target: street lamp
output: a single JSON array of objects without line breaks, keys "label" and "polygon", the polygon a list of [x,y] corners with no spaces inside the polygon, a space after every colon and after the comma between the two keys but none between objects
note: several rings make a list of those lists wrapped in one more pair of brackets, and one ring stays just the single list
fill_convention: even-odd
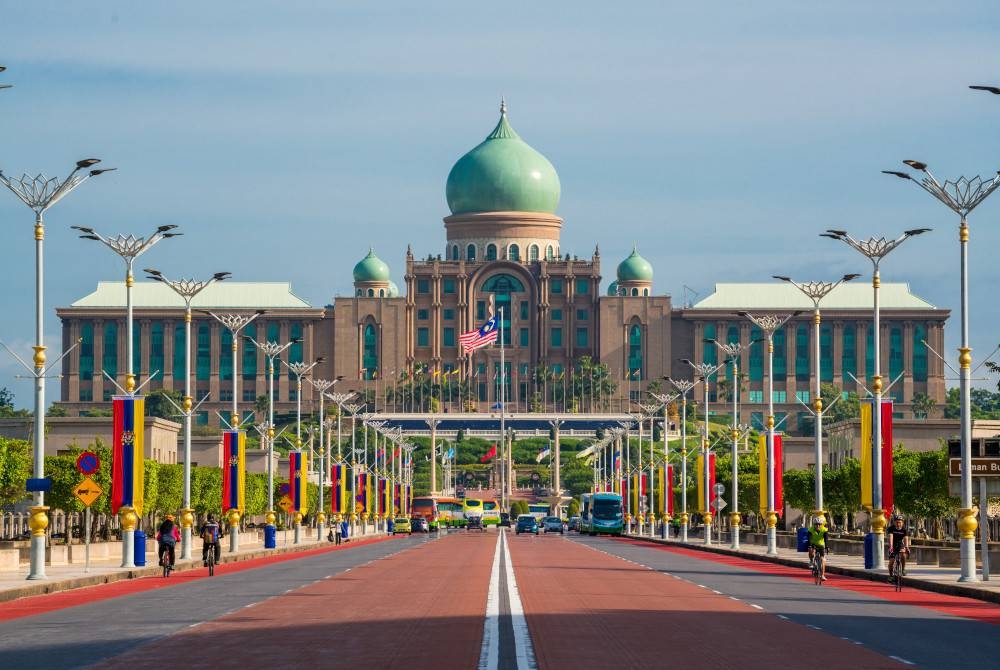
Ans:
[{"label": "street lamp", "polygon": [[882,378],[880,372],[880,323],[879,300],[880,277],[879,266],[882,259],[906,240],[917,235],[928,232],[929,228],[909,229],[895,239],[887,240],[883,237],[872,237],[865,240],[855,239],[842,230],[828,230],[820,235],[844,242],[870,260],[873,265],[873,345],[874,373],[872,381],[873,406],[872,453],[873,466],[872,471],[873,488],[872,497],[872,529],[877,538],[880,548],[875,557],[875,569],[883,569],[885,565],[883,547],[886,522],[882,496],[882,465],[881,461],[882,439],[881,407],[882,403]]},{"label": "street lamp", "polygon": [[687,542],[688,536],[687,491],[687,459],[686,436],[686,416],[687,392],[691,390],[696,386],[696,382],[688,380],[675,380],[670,378],[666,379],[680,394],[682,401],[682,408],[681,417],[682,425],[681,429],[682,435],[681,465],[682,497],[681,524],[681,542]]},{"label": "street lamp", "polygon": [[[67,179],[49,178],[40,173],[34,177],[24,174],[19,178],[8,178],[0,169],[0,181],[35,213],[34,235],[36,268],[35,279],[36,317],[36,342],[34,346],[33,368],[18,359],[34,379],[34,424],[33,475],[35,479],[44,479],[45,413],[45,382],[46,374],[52,366],[46,367],[46,362],[43,326],[43,298],[44,276],[43,250],[44,234],[44,212],[89,178],[107,172],[112,169],[88,169],[99,163],[100,159],[91,158],[78,161]],[[31,532],[29,580],[46,578],[45,569],[45,532],[48,525],[47,508],[44,504],[44,491],[34,491],[29,525]]]},{"label": "street lamp", "polygon": [[[81,232],[80,238],[97,241],[103,244],[124,260],[126,267],[126,372],[124,394],[133,398],[136,391],[134,360],[133,316],[132,291],[134,284],[133,266],[136,259],[161,240],[182,235],[172,231],[178,227],[172,224],[157,227],[149,237],[137,237],[132,234],[125,235],[121,234],[108,238],[101,235],[92,228],[79,226],[70,227]],[[134,567],[134,534],[138,521],[131,506],[125,506],[120,509],[122,524],[122,567]],[[111,380],[114,385],[120,389],[115,381]]]},{"label": "street lamp", "polygon": [[653,398],[663,406],[663,452],[664,462],[662,494],[664,503],[661,512],[663,519],[663,539],[670,539],[670,517],[669,513],[670,503],[667,496],[670,478],[669,463],[669,420],[668,413],[670,404],[680,397],[680,393],[671,394],[649,393]]},{"label": "street lamp", "polygon": [[845,274],[842,278],[834,282],[797,282],[786,276],[773,275],[774,278],[791,284],[809,298],[814,305],[813,322],[813,330],[815,370],[815,384],[813,402],[815,440],[814,445],[815,471],[814,516],[819,517],[825,516],[823,495],[822,434],[823,403],[821,392],[821,357],[820,334],[821,322],[820,301],[842,283],[853,280],[861,275],[858,274]]},{"label": "street lamp", "polygon": [[[296,435],[295,446],[296,450],[300,450],[302,446],[301,431],[301,412],[302,378],[306,375],[315,367],[323,361],[325,357],[320,357],[311,363],[297,362],[291,363],[281,360],[280,362],[286,366],[296,379]],[[294,514],[294,544],[299,544],[301,541],[301,527],[302,515],[300,511],[296,510]]]},{"label": "street lamp", "polygon": [[773,339],[774,332],[783,327],[787,321],[801,313],[797,311],[789,315],[776,315],[772,314],[756,315],[746,312],[738,313],[750,321],[764,332],[768,345],[768,373],[767,396],[768,415],[767,420],[766,455],[765,463],[767,471],[766,476],[766,493],[767,555],[777,555],[776,536],[777,516],[775,494],[775,471],[776,467],[774,450],[775,426],[773,403],[773,354],[774,350]]},{"label": "street lamp", "polygon": [[182,539],[181,559],[192,559],[192,527],[194,522],[193,509],[191,509],[191,438],[193,406],[191,383],[191,349],[192,299],[211,284],[229,278],[231,273],[225,272],[215,273],[210,279],[201,281],[191,279],[169,280],[157,269],[146,268],[147,278],[164,284],[176,293],[185,301],[185,363],[184,396],[180,410],[183,420],[184,437],[183,496],[181,515]]},{"label": "street lamp", "polygon": [[[5,89],[10,88],[13,86],[9,84],[0,84],[0,89]],[[0,65],[0,73],[4,72],[7,68],[4,66]]]},{"label": "street lamp", "polygon": [[324,400],[327,390],[336,384],[342,377],[333,380],[309,379],[310,383],[318,393],[320,398],[320,414],[319,423],[320,431],[319,440],[320,444],[319,451],[320,456],[319,463],[318,511],[316,516],[317,522],[317,540],[322,542],[324,535],[325,516],[324,509],[324,500],[325,448],[324,433],[325,421]]},{"label": "street lamp", "polygon": [[274,493],[273,454],[275,436],[274,419],[274,393],[275,359],[283,352],[294,344],[302,342],[301,338],[294,338],[288,342],[283,344],[271,341],[258,341],[248,336],[243,337],[250,342],[262,353],[268,358],[268,410],[269,414],[267,426],[268,460],[267,466],[268,484],[268,491],[267,495],[268,505],[265,517],[266,530],[265,535],[265,548],[276,548],[276,543],[274,539],[276,515],[273,509]]},{"label": "street lamp", "polygon": [[723,367],[725,364],[712,364],[704,362],[697,364],[687,359],[682,359],[683,362],[690,366],[703,382],[704,390],[704,420],[701,450],[703,467],[703,478],[704,499],[700,502],[704,504],[703,513],[703,520],[705,528],[704,544],[711,544],[712,513],[711,502],[712,491],[710,489],[710,456],[708,418],[709,390],[709,377]]},{"label": "street lamp", "polygon": [[[1000,186],[1000,172],[989,180],[977,175],[969,180],[963,176],[953,181],[940,182],[930,173],[925,163],[906,159],[905,164],[925,175],[918,180],[904,172],[888,171],[884,172],[913,182],[929,193],[960,217],[959,235],[960,247],[961,341],[959,350],[961,469],[961,495],[962,507],[959,511],[961,582],[976,581],[975,562],[975,535],[977,527],[976,511],[972,505],[971,444],[971,348],[969,344],[968,319],[968,246],[969,238],[968,215]],[[969,88],[1000,94],[1000,88],[973,86]],[[980,507],[985,509],[985,502],[980,500]]]}]

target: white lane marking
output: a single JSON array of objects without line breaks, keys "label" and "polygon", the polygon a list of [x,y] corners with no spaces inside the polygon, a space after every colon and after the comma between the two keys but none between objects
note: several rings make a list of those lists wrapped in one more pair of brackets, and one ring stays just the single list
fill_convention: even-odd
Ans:
[{"label": "white lane marking", "polygon": [[822,630],[820,627],[814,625],[808,624],[806,624],[807,627],[811,629],[819,631]]},{"label": "white lane marking", "polygon": [[742,599],[733,596],[729,596],[730,599],[738,602]]},{"label": "white lane marking", "polygon": [[780,619],[788,621],[789,619],[789,618],[783,615],[777,614],[779,615],[775,615]]},{"label": "white lane marking", "polygon": [[722,595],[722,592],[717,590],[712,589],[713,594]]},{"label": "white lane marking", "polygon": [[748,603],[750,606],[754,608],[759,610],[763,610],[764,608],[761,606],[756,604],[750,603]]},{"label": "white lane marking", "polygon": [[485,614],[484,631],[482,646],[478,666],[479,670],[488,670],[498,667],[499,657],[499,630],[500,596],[499,592],[501,544],[502,532],[498,535],[492,567]]},{"label": "white lane marking", "polygon": [[916,664],[913,662],[898,656],[890,655],[889,658],[905,664],[911,666]]},{"label": "white lane marking", "polygon": [[531,640],[512,565],[512,561],[506,541],[502,544],[505,557],[505,567],[510,609],[514,634],[517,666],[518,670],[535,670],[536,666]]}]

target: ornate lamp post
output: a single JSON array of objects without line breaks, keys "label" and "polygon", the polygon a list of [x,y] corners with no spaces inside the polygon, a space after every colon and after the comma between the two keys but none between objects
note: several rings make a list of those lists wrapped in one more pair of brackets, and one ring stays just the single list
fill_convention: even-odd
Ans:
[{"label": "ornate lamp post", "polygon": [[[880,371],[880,328],[879,299],[880,277],[879,266],[882,259],[906,240],[930,230],[925,228],[908,230],[893,240],[872,237],[866,240],[855,239],[842,230],[830,230],[820,235],[843,242],[869,259],[873,265],[873,321],[874,375],[872,381],[872,392],[874,397],[872,441],[873,477],[873,492],[872,529],[878,540],[880,549],[884,544],[884,531],[886,523],[882,497],[882,467],[881,462],[882,440],[881,408],[882,400],[882,379]],[[884,553],[881,549],[875,555],[875,569],[885,568]]]},{"label": "ornate lamp post", "polygon": [[326,395],[326,391],[335,385],[342,377],[332,380],[314,379],[310,378],[309,382],[318,393],[320,398],[320,413],[319,424],[320,432],[319,439],[320,443],[319,452],[319,476],[317,524],[317,540],[322,542],[324,535],[324,529],[326,517],[324,510],[324,488],[326,467],[325,454],[325,443],[324,438],[325,416],[324,399]]},{"label": "ornate lamp post", "polygon": [[258,341],[247,336],[243,336],[268,358],[268,410],[269,414],[267,424],[268,464],[267,462],[268,488],[267,495],[268,505],[265,517],[265,523],[269,532],[265,535],[265,548],[275,548],[276,544],[272,542],[269,547],[268,535],[273,538],[275,531],[276,514],[273,509],[274,495],[274,472],[273,453],[275,436],[274,415],[274,391],[275,359],[283,352],[294,344],[301,342],[301,338],[295,338],[284,344],[270,341]]},{"label": "ornate lamp post", "polygon": [[767,419],[766,456],[765,462],[767,471],[766,476],[767,489],[766,495],[767,555],[777,555],[776,536],[777,513],[775,495],[775,473],[776,467],[774,455],[775,420],[773,405],[773,355],[774,351],[773,338],[774,332],[783,327],[787,321],[801,313],[797,311],[789,315],[776,315],[772,314],[756,315],[742,311],[740,315],[745,317],[764,332],[768,345],[768,370],[767,399],[768,415]]},{"label": "ornate lamp post", "polygon": [[[34,388],[33,478],[44,479],[45,415],[45,384],[46,374],[61,358],[46,368],[46,361],[43,326],[44,268],[43,256],[44,228],[44,213],[56,203],[89,178],[114,169],[88,169],[99,163],[99,159],[90,158],[77,161],[75,167],[66,179],[48,178],[41,173],[34,177],[25,174],[18,178],[9,178],[0,171],[0,182],[5,186],[35,213],[34,231],[36,271],[35,275],[36,341],[34,346],[33,367],[29,366],[16,356],[35,381]],[[29,525],[31,532],[29,580],[46,578],[45,569],[45,532],[48,525],[47,508],[44,504],[44,491],[34,491]],[[9,84],[0,88],[10,88]],[[5,69],[0,66],[0,73]]]},{"label": "ornate lamp post", "polygon": [[[972,501],[971,450],[971,348],[969,344],[968,319],[968,250],[969,236],[968,215],[1000,186],[1000,172],[989,180],[977,175],[970,179],[963,177],[953,181],[940,182],[930,173],[926,164],[913,160],[905,160],[905,164],[925,174],[919,181],[905,172],[889,171],[885,173],[911,181],[925,190],[959,216],[961,328],[961,344],[959,349],[961,470],[961,497],[962,507],[959,511],[961,582],[976,581],[975,562],[975,535],[978,525]],[[1000,91],[991,87],[970,87],[997,93]],[[985,505],[981,500],[980,507]]]},{"label": "ornate lamp post", "polygon": [[822,429],[823,405],[821,390],[821,357],[820,334],[821,322],[820,301],[842,283],[853,280],[861,275],[857,274],[845,274],[842,278],[834,282],[797,282],[788,277],[775,275],[774,278],[791,284],[812,301],[814,307],[813,318],[813,357],[815,361],[814,378],[815,382],[813,398],[814,426],[815,437],[814,442],[815,474],[814,508],[813,515],[819,517],[825,516],[823,493]]},{"label": "ornate lamp post", "polygon": [[700,503],[704,505],[703,512],[703,521],[705,528],[704,544],[711,544],[712,515],[711,500],[712,492],[710,488],[710,455],[708,419],[709,389],[709,377],[723,367],[725,364],[695,363],[687,359],[681,361],[691,366],[703,383],[704,391],[704,419],[701,450],[703,462],[703,480],[704,498]]},{"label": "ornate lamp post", "polygon": [[663,442],[664,476],[662,496],[663,495],[664,506],[661,512],[663,516],[663,533],[662,537],[665,539],[670,539],[670,518],[668,513],[669,507],[669,502],[667,499],[667,490],[669,487],[669,471],[667,468],[669,464],[669,444],[668,440],[669,426],[669,416],[668,418],[669,405],[682,395],[679,393],[671,394],[651,393],[649,394],[663,406]]},{"label": "ornate lamp post", "polygon": [[[325,357],[320,357],[308,364],[303,362],[288,363],[283,360],[280,361],[292,372],[296,379],[296,437],[295,444],[296,450],[300,450],[302,446],[301,431],[301,412],[302,378],[306,375],[315,367],[323,361]],[[302,515],[300,511],[296,510],[294,516],[294,538],[293,543],[297,544],[301,543],[301,529]]]},{"label": "ornate lamp post", "polygon": [[[161,240],[182,235],[173,231],[177,225],[164,225],[158,227],[151,235],[146,238],[120,234],[110,238],[103,237],[92,228],[77,226],[70,227],[81,232],[80,238],[97,241],[103,244],[124,260],[126,267],[126,377],[124,391],[131,398],[136,392],[134,361],[133,318],[132,291],[134,284],[133,266],[136,259]],[[134,533],[138,523],[138,519],[133,508],[129,506],[124,506],[119,510],[122,526],[122,567],[134,567]]]},{"label": "ornate lamp post", "polygon": [[685,380],[675,380],[669,377],[668,382],[679,392],[682,400],[682,411],[681,416],[682,426],[681,430],[682,434],[681,465],[682,497],[681,524],[681,542],[687,542],[688,526],[689,518],[687,512],[687,459],[686,436],[686,393],[695,387],[696,382]]},{"label": "ornate lamp post", "polygon": [[181,297],[185,304],[185,363],[184,396],[180,410],[183,420],[184,439],[183,492],[183,508],[181,512],[182,542],[181,559],[192,559],[192,528],[194,521],[194,511],[191,507],[191,443],[192,417],[194,408],[191,385],[191,335],[192,313],[191,303],[194,297],[211,284],[229,278],[230,272],[218,272],[207,280],[201,281],[191,279],[169,280],[157,269],[146,268],[147,278],[163,283]]}]

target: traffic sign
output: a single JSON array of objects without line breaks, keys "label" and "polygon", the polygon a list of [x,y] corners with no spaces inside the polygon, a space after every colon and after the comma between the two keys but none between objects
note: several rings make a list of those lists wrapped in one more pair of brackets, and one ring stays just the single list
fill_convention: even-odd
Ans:
[{"label": "traffic sign", "polygon": [[716,483],[713,489],[715,494],[720,497],[725,491],[725,486],[721,483]]},{"label": "traffic sign", "polygon": [[26,492],[51,492],[52,482],[51,478],[44,477],[42,478],[30,478],[26,480]]},{"label": "traffic sign", "polygon": [[279,494],[286,496],[291,492],[291,488],[289,483],[282,483],[279,487]]},{"label": "traffic sign", "polygon": [[[971,458],[971,473],[973,477],[995,477],[1000,476],[1000,458]],[[957,477],[961,476],[961,458],[949,458],[950,474],[951,477]]]},{"label": "traffic sign", "polygon": [[74,494],[86,507],[90,507],[103,492],[103,489],[92,479],[88,475],[74,490]]},{"label": "traffic sign", "polygon": [[289,513],[292,509],[292,501],[287,495],[282,497],[279,501],[278,505],[284,512]]},{"label": "traffic sign", "polygon": [[716,512],[720,512],[727,506],[727,502],[719,496],[711,501],[711,506]]},{"label": "traffic sign", "polygon": [[100,467],[100,459],[96,453],[89,451],[83,451],[78,457],[76,461],[76,466],[79,472],[84,475],[91,475],[97,472]]}]

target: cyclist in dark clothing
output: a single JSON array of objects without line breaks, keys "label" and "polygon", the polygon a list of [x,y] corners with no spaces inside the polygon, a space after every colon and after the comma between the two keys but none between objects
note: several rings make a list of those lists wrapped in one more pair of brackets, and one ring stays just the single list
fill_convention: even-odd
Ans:
[{"label": "cyclist in dark clothing", "polygon": [[167,566],[173,568],[175,561],[175,548],[176,544],[180,539],[180,535],[172,514],[167,514],[164,520],[159,526],[156,538],[159,542],[159,562],[162,566],[167,555]]},{"label": "cyclist in dark clothing", "polygon": [[218,564],[220,560],[221,549],[220,545],[221,529],[220,525],[215,519],[214,514],[209,514],[207,520],[202,526],[199,533],[203,541],[203,565],[207,565],[208,550],[214,550],[215,563]]},{"label": "cyclist in dark clothing", "polygon": [[[890,578],[894,573],[894,569],[896,561],[896,556],[902,551],[907,557],[909,553],[910,540],[909,531],[904,525],[902,516],[897,515],[893,517],[893,523],[888,530],[889,540],[889,570]],[[905,566],[903,572],[905,577]]]}]

